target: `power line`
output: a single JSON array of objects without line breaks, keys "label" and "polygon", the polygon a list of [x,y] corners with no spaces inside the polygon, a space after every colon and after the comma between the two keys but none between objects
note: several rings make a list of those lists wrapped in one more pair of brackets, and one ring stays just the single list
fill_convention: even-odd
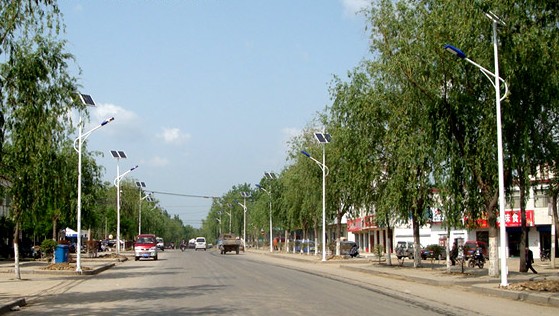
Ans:
[{"label": "power line", "polygon": [[211,199],[218,198],[220,197],[212,196],[199,195],[185,194],[178,193],[164,192],[158,191],[144,190],[147,192],[155,193],[159,194],[177,196],[189,197],[198,198],[202,198]]}]

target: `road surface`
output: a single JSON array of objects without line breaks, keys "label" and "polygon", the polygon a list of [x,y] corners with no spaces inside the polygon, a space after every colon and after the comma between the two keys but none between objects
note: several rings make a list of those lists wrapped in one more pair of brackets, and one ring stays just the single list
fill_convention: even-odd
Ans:
[{"label": "road surface", "polygon": [[127,261],[95,276],[68,277],[64,285],[30,302],[16,314],[21,315],[245,315],[482,315],[550,315],[557,312],[556,308],[534,305],[497,298],[490,298],[460,289],[446,288],[388,279],[339,269],[336,265],[300,263],[259,254],[248,253],[220,255],[218,251],[167,250],[159,253],[159,260]]}]

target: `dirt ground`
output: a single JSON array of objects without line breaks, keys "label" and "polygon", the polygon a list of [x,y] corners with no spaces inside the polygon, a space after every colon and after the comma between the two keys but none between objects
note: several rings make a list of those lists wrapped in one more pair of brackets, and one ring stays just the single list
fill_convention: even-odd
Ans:
[{"label": "dirt ground", "polygon": [[512,284],[509,284],[507,288],[513,290],[519,290],[521,291],[526,290],[530,291],[549,292],[559,292],[559,280],[539,280],[537,281],[529,281]]}]

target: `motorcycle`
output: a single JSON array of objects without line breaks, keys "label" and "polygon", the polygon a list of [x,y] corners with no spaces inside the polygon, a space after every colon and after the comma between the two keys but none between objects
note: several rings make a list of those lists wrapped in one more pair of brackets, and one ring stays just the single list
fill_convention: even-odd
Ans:
[{"label": "motorcycle", "polygon": [[181,244],[180,247],[181,251],[184,252],[186,248],[187,248],[185,244]]},{"label": "motorcycle", "polygon": [[542,249],[540,252],[540,257],[541,261],[550,261],[551,259],[550,254],[550,250],[548,249]]},{"label": "motorcycle", "polygon": [[470,258],[468,262],[468,266],[472,268],[476,266],[478,266],[480,269],[483,268],[483,267],[485,263],[485,258],[480,249],[476,249],[476,250],[472,256]]}]

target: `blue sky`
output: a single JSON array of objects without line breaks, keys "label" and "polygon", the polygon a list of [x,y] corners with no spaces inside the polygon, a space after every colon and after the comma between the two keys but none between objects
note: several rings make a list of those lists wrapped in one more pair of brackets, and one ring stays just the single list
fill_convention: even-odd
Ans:
[{"label": "blue sky", "polygon": [[[193,195],[221,196],[235,185],[246,183],[255,185],[266,171],[280,172],[286,164],[287,140],[299,133],[330,101],[328,86],[334,75],[343,76],[368,55],[368,38],[363,17],[354,13],[367,2],[360,0],[289,0],[285,1],[251,0],[93,1],[63,0],[59,3],[66,26],[67,49],[76,57],[75,74],[80,77],[81,93],[91,94],[98,106],[91,110],[91,120],[86,130],[98,124],[107,117],[114,116],[115,121],[98,130],[88,138],[87,150],[103,152],[97,161],[106,168],[104,180],[112,182],[116,176],[116,163],[109,150],[124,150],[129,158],[119,161],[121,173],[137,164],[139,168],[128,174],[126,178],[145,182],[148,190]],[[189,198],[157,194],[160,205],[173,215],[178,215],[185,223],[199,228],[211,205],[211,199]]]}]

